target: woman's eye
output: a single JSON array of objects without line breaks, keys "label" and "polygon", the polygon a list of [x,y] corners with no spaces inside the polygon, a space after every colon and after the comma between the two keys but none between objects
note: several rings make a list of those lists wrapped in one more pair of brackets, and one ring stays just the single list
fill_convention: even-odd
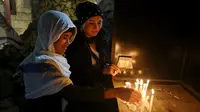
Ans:
[{"label": "woman's eye", "polygon": [[102,25],[102,22],[97,23],[100,25]]},{"label": "woman's eye", "polygon": [[92,25],[96,23],[88,23]]}]

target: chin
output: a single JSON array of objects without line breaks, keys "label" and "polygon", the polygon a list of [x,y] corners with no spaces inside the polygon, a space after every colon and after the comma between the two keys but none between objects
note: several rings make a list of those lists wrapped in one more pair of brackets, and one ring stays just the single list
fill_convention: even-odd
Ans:
[{"label": "chin", "polygon": [[97,36],[97,34],[92,34],[91,37],[93,37]]}]

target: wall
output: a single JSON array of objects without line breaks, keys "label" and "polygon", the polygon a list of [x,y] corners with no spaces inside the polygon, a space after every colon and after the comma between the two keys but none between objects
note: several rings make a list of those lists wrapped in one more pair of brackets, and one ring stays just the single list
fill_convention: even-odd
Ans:
[{"label": "wall", "polygon": [[143,75],[148,78],[163,79],[176,80],[180,80],[184,82],[193,87],[196,91],[200,92],[199,70],[200,66],[199,62],[200,62],[199,56],[200,46],[200,42],[198,37],[200,37],[199,19],[197,15],[199,8],[194,2],[182,2],[181,1],[182,5],[178,5],[179,3],[168,1],[144,1],[138,1],[126,0],[126,2],[122,0],[117,0],[115,7],[114,22],[115,30],[115,46],[112,48],[116,51],[113,54],[113,60],[117,60],[119,55],[128,55],[132,56],[130,52],[135,51],[139,52],[137,56],[133,58],[136,59],[136,63],[134,66],[135,69],[142,69],[145,71]]},{"label": "wall", "polygon": [[4,9],[4,5],[2,1],[2,0],[0,2],[0,11],[3,15],[5,11]]},{"label": "wall", "polygon": [[[28,24],[32,21],[31,10],[31,5],[30,1],[32,0],[16,0],[16,13],[17,11],[16,15],[11,15],[11,24],[14,29],[15,29],[18,34],[22,34],[27,28]],[[2,0],[1,0],[0,5],[0,11],[4,14],[5,11],[4,6]]]},{"label": "wall", "polygon": [[31,6],[31,5],[30,1],[32,0],[16,0],[16,8],[17,14],[15,15],[11,15],[11,24],[14,29],[15,29],[18,34],[22,34],[27,28],[28,24],[32,21]]}]

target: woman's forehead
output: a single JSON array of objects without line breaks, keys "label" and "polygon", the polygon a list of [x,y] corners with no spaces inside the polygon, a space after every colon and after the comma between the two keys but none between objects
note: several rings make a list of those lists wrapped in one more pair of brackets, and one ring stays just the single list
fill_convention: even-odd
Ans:
[{"label": "woman's forehead", "polygon": [[69,32],[68,31],[64,32],[61,36],[70,35],[72,35],[72,32]]},{"label": "woman's forehead", "polygon": [[101,16],[96,16],[89,18],[88,21],[102,21],[103,20]]}]

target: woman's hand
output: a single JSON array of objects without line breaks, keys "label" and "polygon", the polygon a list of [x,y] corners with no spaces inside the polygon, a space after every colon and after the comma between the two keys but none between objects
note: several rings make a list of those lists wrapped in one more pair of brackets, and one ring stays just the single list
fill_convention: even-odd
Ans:
[{"label": "woman's hand", "polygon": [[106,65],[105,64],[103,73],[105,74],[109,74],[113,76],[118,75],[116,74],[121,73],[121,71],[119,67],[113,64],[109,64],[111,65]]},{"label": "woman's hand", "polygon": [[140,92],[134,90],[130,88],[116,88],[117,90],[116,97],[117,97],[125,101],[132,102],[132,103],[137,102],[139,102],[141,100],[141,96]]}]

